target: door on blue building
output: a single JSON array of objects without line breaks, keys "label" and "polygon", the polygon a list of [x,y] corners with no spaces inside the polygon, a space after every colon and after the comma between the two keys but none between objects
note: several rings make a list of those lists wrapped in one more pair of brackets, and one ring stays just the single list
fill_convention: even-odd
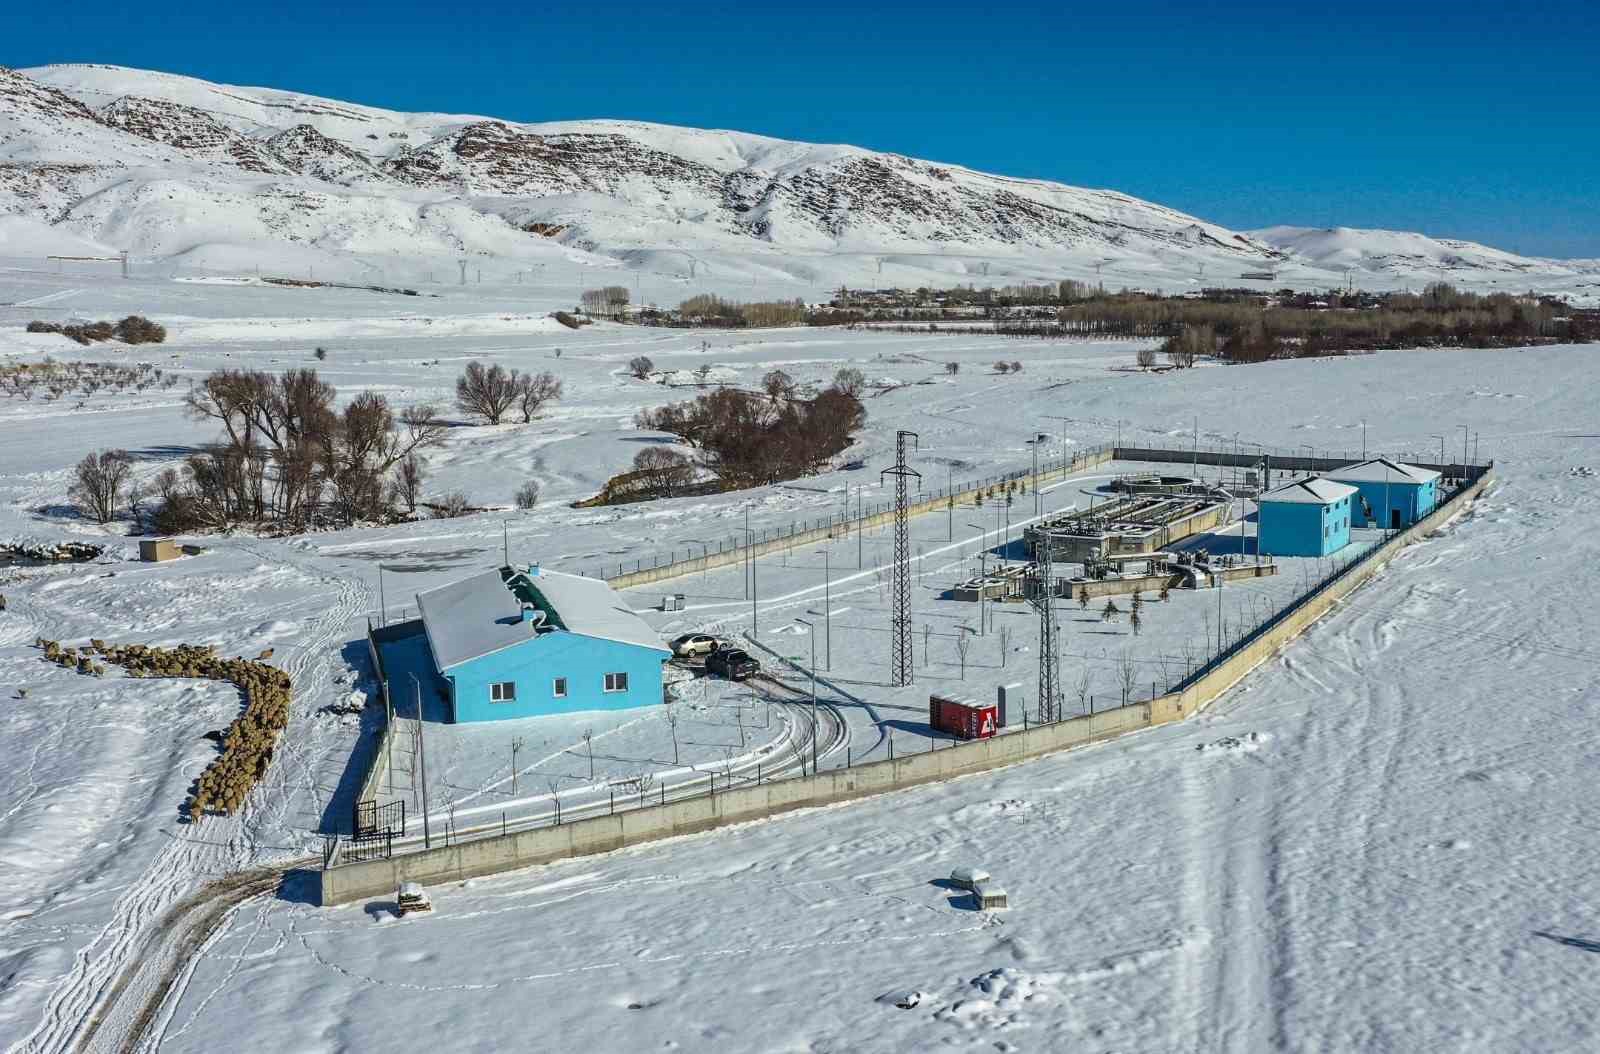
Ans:
[{"label": "door on blue building", "polygon": [[1400,509],[1395,508],[1390,510],[1391,516],[1391,529],[1399,530],[1402,526],[1402,514]]}]

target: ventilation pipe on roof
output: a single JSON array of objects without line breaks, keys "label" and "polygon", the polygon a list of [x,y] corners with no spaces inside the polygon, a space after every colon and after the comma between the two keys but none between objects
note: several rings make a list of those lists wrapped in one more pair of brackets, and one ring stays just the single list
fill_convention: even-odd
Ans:
[{"label": "ventilation pipe on roof", "polygon": [[540,566],[536,563],[530,563],[527,567],[527,575],[530,577],[538,577],[540,574]]},{"label": "ventilation pipe on roof", "polygon": [[521,618],[523,622],[531,624],[530,628],[537,632],[542,625],[546,616],[544,612],[531,604],[523,604],[521,610]]}]

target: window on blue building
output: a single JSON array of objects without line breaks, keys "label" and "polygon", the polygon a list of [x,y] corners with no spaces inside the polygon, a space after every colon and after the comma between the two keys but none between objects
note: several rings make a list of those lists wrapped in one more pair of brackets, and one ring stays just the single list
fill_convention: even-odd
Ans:
[{"label": "window on blue building", "polygon": [[564,698],[568,695],[567,688],[567,679],[564,677],[554,678],[553,685],[553,695],[557,698]]},{"label": "window on blue building", "polygon": [[515,702],[515,682],[496,682],[490,684],[490,692],[491,702]]},{"label": "window on blue building", "polygon": [[605,673],[604,678],[604,691],[608,693],[628,691],[628,675],[625,671],[616,673]]}]

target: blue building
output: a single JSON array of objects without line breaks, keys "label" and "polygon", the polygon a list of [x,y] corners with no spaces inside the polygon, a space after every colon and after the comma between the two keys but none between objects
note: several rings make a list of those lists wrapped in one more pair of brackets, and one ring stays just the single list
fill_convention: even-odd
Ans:
[{"label": "blue building", "polygon": [[602,580],[544,571],[535,565],[524,569],[500,568],[416,595],[428,649],[454,722],[473,722],[583,711],[622,709],[663,702],[662,664],[671,654],[656,633]]},{"label": "blue building", "polygon": [[1374,525],[1394,529],[1409,527],[1432,511],[1439,502],[1440,472],[1412,465],[1378,458],[1347,466],[1329,473],[1329,478],[1357,487],[1360,493],[1354,511],[1356,526]]},{"label": "blue building", "polygon": [[1276,488],[1258,498],[1258,544],[1261,552],[1281,556],[1320,557],[1336,552],[1349,544],[1353,500],[1359,491],[1353,486],[1327,479],[1313,477]]}]

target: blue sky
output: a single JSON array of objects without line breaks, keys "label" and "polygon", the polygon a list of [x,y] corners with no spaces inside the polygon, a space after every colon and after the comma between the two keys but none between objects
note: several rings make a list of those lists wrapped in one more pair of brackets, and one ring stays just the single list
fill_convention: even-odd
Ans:
[{"label": "blue sky", "polygon": [[283,87],[395,109],[478,113],[518,120],[614,117],[753,131],[785,138],[850,143],[1009,174],[1122,190],[1240,229],[1282,223],[1412,229],[1540,255],[1600,256],[1600,3],[1548,0],[1538,5],[1350,2],[1339,5],[1162,3],[854,4],[818,0],[796,6],[611,2],[457,5],[396,0],[388,4],[141,4],[77,0],[67,5],[13,5],[0,18],[0,63],[17,66],[84,60],[159,69],[230,83]]}]

